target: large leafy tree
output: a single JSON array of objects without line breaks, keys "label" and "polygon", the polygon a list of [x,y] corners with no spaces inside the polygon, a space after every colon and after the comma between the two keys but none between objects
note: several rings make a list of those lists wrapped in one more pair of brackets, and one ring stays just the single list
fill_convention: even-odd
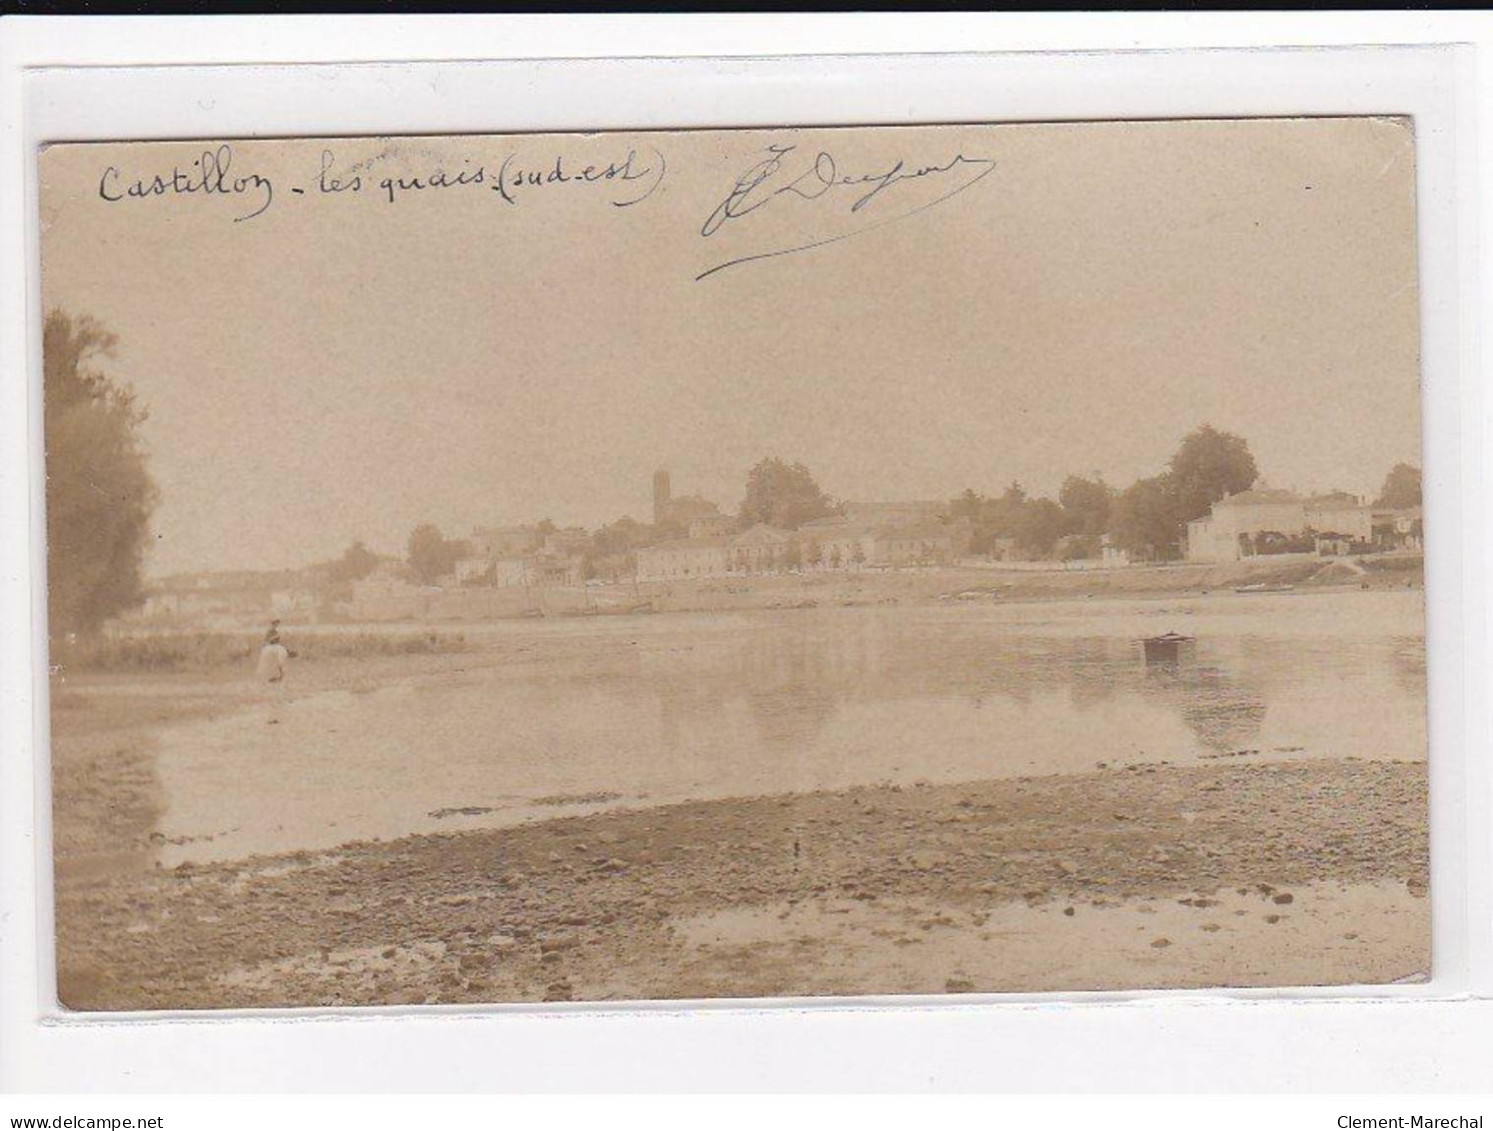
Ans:
[{"label": "large leafy tree", "polygon": [[1185,436],[1169,465],[1171,487],[1175,494],[1177,512],[1175,517],[1179,526],[1208,513],[1212,505],[1227,495],[1247,490],[1259,478],[1256,464],[1244,438],[1204,424]]},{"label": "large leafy tree", "polygon": [[112,357],[117,339],[96,321],[55,310],[46,315],[43,338],[44,404],[49,622],[52,636],[96,630],[104,621],[140,602],[142,587],[142,570],[150,519],[158,498],[138,432],[146,417],[131,391],[97,369],[98,359]]},{"label": "large leafy tree", "polygon": [[985,501],[984,497],[971,488],[967,488],[963,493],[952,500],[949,505],[949,513],[952,518],[966,520],[972,524],[978,523],[983,505]]},{"label": "large leafy tree", "polygon": [[1115,493],[1097,474],[1092,478],[1070,475],[1064,481],[1059,493],[1059,502],[1062,508],[1068,533],[1091,537],[1101,535],[1107,528]]},{"label": "large leafy tree", "polygon": [[373,572],[379,564],[379,558],[359,539],[348,546],[342,555],[327,565],[326,570],[328,579],[335,584],[343,584],[361,580]]},{"label": "large leafy tree", "polygon": [[1135,482],[1116,498],[1111,517],[1111,532],[1117,544],[1137,558],[1174,558],[1179,551],[1181,528],[1178,518],[1176,483],[1169,472]]},{"label": "large leafy tree", "polygon": [[745,495],[740,508],[741,521],[745,525],[764,523],[784,529],[795,529],[807,522],[830,515],[836,510],[836,502],[822,491],[805,465],[800,462],[789,464],[779,458],[765,458],[753,467],[748,475]]},{"label": "large leafy tree", "polygon": [[1030,557],[1039,559],[1048,557],[1065,531],[1065,520],[1063,511],[1059,504],[1047,498],[1026,500],[1016,519],[1014,535],[1019,548]]},{"label": "large leafy tree", "polygon": [[1422,506],[1422,472],[1417,466],[1398,462],[1387,475],[1375,506],[1396,509],[1407,509]]},{"label": "large leafy tree", "polygon": [[658,527],[640,523],[627,515],[599,528],[592,534],[584,555],[583,567],[587,578],[603,575],[625,576],[634,572],[636,565],[636,550],[665,539],[666,535],[660,533]]},{"label": "large leafy tree", "polygon": [[427,584],[433,584],[454,571],[457,561],[469,552],[470,546],[466,541],[446,539],[435,525],[427,523],[418,525],[411,531],[407,544],[407,556],[410,567],[418,579]]},{"label": "large leafy tree", "polygon": [[988,499],[982,510],[981,520],[990,537],[1016,537],[1020,535],[1023,514],[1029,503],[1028,493],[1019,481],[1013,480],[1000,496]]},{"label": "large leafy tree", "polygon": [[321,593],[323,600],[331,602],[350,600],[353,594],[352,583],[365,579],[380,566],[380,558],[360,540],[354,540],[338,558],[321,564],[317,569],[322,578]]}]

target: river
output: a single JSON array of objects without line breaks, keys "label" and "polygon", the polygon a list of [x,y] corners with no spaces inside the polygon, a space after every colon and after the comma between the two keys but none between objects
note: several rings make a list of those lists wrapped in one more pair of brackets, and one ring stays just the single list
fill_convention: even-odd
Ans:
[{"label": "river", "polygon": [[[1000,602],[512,621],[471,627],[477,653],[465,668],[370,687],[302,694],[275,692],[247,711],[162,728],[155,767],[165,795],[163,864],[328,848],[347,842],[497,825],[614,807],[895,783],[907,784],[1079,773],[1138,762],[1263,761],[1312,758],[1423,759],[1426,755],[1424,614],[1421,593],[1334,591],[1110,601]],[[1138,640],[1171,630],[1196,639],[1176,664],[1146,664]]]}]

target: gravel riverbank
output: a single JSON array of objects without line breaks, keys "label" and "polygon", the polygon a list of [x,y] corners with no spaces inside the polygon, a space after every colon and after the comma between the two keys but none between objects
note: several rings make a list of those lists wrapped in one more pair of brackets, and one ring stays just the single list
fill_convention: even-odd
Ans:
[{"label": "gravel riverbank", "polygon": [[57,891],[61,999],[73,1009],[141,1009],[672,998],[1377,982],[1413,977],[1430,968],[1425,763],[1345,761],[1192,767],[1140,766],[1075,775],[922,787],[889,787],[687,804],[534,822],[514,828],[435,835],[203,866],[62,869]]}]

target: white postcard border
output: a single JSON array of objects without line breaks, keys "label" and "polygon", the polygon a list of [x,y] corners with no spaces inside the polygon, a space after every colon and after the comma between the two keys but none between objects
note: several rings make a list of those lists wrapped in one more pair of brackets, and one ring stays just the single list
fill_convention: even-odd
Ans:
[{"label": "white postcard border", "polygon": [[[353,1088],[432,1078],[462,1086],[431,1058],[466,1041],[513,1055],[541,1079],[567,1080],[566,1060],[600,1084],[661,1078],[645,1067],[644,1050],[671,1048],[688,1080],[701,1080],[703,1048],[773,1043],[759,1067],[781,1081],[803,1080],[788,1051],[853,1029],[852,1046],[891,1041],[916,1063],[938,1048],[955,1074],[989,1073],[993,1081],[1060,1080],[1036,1050],[1089,1024],[1079,1043],[1114,1042],[1115,1062],[1100,1072],[1116,1086],[1177,1076],[1133,1045],[1152,1024],[1180,1034],[1201,1023],[1269,1036],[1301,1009],[1332,1015],[1322,1029],[1365,1038],[1361,1010],[1390,1010],[1409,1034],[1419,1008],[1493,988],[1488,935],[1489,868],[1473,859],[1487,848],[1488,806],[1486,679],[1486,489],[1481,454],[1486,408],[1477,388],[1475,150],[1470,135],[1468,49],[1445,46],[1321,51],[819,57],[794,59],[664,59],[269,67],[53,68],[24,73],[24,115],[7,125],[6,184],[26,191],[6,194],[5,214],[28,239],[19,256],[8,234],[3,319],[6,372],[31,372],[29,388],[5,382],[0,417],[27,427],[32,450],[5,448],[0,497],[9,529],[30,529],[29,550],[5,556],[4,746],[23,752],[3,765],[4,1025],[34,1030],[24,1054],[0,1040],[7,1079],[14,1061],[30,1080],[66,1079],[41,1056],[93,1057],[113,1045],[117,1054],[90,1087],[169,1080],[162,1057],[181,1055],[223,1086],[255,1087],[242,1056],[305,1088],[316,1077],[304,1057],[335,1056],[322,1074]],[[44,614],[40,530],[39,303],[34,152],[43,141],[760,125],[1294,115],[1410,112],[1417,120],[1427,503],[1432,531],[1427,557],[1432,756],[1433,982],[1426,986],[1151,994],[1047,995],[797,1003],[708,1003],[688,1013],[678,1006],[460,1009],[256,1014],[246,1017],[37,1020],[51,1011],[49,800],[45,768]],[[968,1039],[1021,1043],[998,1069],[958,1051]],[[1252,1072],[1288,1072],[1278,1045],[1255,1051]],[[390,1048],[410,1040],[421,1051],[400,1065]],[[842,1079],[869,1068],[846,1063],[831,1070]],[[13,972],[36,971],[29,987]],[[10,177],[19,153],[23,180]]]}]

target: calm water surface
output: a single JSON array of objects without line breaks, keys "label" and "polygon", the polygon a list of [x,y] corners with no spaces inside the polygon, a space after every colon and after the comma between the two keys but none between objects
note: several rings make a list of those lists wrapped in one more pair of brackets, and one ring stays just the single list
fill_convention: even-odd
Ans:
[{"label": "calm water surface", "polygon": [[[164,862],[230,858],[643,804],[898,782],[933,782],[1088,772],[1098,764],[1244,762],[1305,758],[1425,758],[1423,612],[1420,592],[1334,592],[1158,600],[946,605],[592,618],[463,626],[469,637],[535,657],[372,689],[275,700],[231,717],[171,727],[161,735],[158,770],[166,795]],[[1146,666],[1138,639],[1170,630],[1193,634],[1197,644],[1176,666]]]}]

